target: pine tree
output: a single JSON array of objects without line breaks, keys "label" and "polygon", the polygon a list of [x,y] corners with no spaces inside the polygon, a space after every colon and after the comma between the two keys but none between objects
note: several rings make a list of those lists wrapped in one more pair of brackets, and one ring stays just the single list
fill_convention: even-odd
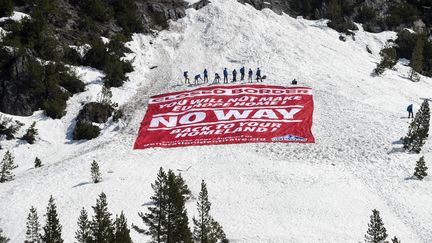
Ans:
[{"label": "pine tree", "polygon": [[148,207],[148,213],[139,213],[139,215],[147,226],[149,230],[143,230],[135,226],[133,228],[139,232],[152,236],[152,243],[157,243],[166,242],[166,230],[165,226],[166,216],[167,185],[166,182],[168,177],[162,167],[159,170],[156,181],[151,186],[155,194],[150,198],[154,204]]},{"label": "pine tree", "polygon": [[18,166],[14,164],[14,158],[10,152],[8,151],[7,150],[1,162],[0,163],[0,183],[5,183],[3,182],[12,181],[14,178],[14,174],[13,176],[12,170],[18,167]]},{"label": "pine tree", "polygon": [[195,242],[204,243],[212,243],[223,242],[227,242],[225,234],[222,228],[212,217],[209,212],[211,208],[211,204],[208,199],[208,193],[206,184],[205,184],[204,179],[201,184],[201,192],[200,192],[197,204],[199,216],[198,219],[193,218],[194,228],[193,237]]},{"label": "pine tree", "polygon": [[176,176],[172,170],[168,170],[167,179],[168,192],[166,212],[167,212],[167,242],[192,242],[192,234],[189,226],[187,214],[185,207],[186,198],[184,185],[180,185],[179,182],[184,180],[180,179],[181,175]]},{"label": "pine tree", "polygon": [[411,152],[419,153],[423,146],[428,135],[430,119],[430,112],[429,105],[426,99],[422,104],[422,105],[419,111],[417,112],[415,117],[410,125],[409,130],[407,136],[403,138],[403,144],[405,149]]},{"label": "pine tree", "polygon": [[95,183],[97,183],[101,181],[102,180],[100,172],[98,163],[94,160],[93,161],[91,165],[91,173],[92,181]]},{"label": "pine tree", "polygon": [[100,103],[112,106],[110,105],[112,105],[111,97],[112,99],[112,93],[109,87],[106,87],[105,84],[102,88],[101,93],[99,95],[98,99],[99,103]]},{"label": "pine tree", "polygon": [[421,73],[423,68],[423,56],[424,42],[423,38],[418,38],[411,57],[410,65],[411,69],[410,74],[410,80],[418,82],[420,79],[419,73]]},{"label": "pine tree", "polygon": [[63,240],[61,235],[62,233],[62,226],[61,226],[58,218],[57,211],[54,199],[51,195],[49,201],[47,208],[46,219],[46,223],[44,227],[43,228],[43,234],[41,235],[41,239],[43,243],[63,243]]},{"label": "pine tree", "polygon": [[386,232],[386,228],[385,228],[381,218],[378,210],[374,209],[372,212],[374,213],[370,216],[370,222],[368,225],[369,227],[365,236],[365,241],[371,243],[388,243],[388,241],[386,241],[386,239],[388,235]]},{"label": "pine tree", "polygon": [[34,144],[34,143],[36,139],[37,134],[38,136],[38,130],[35,128],[36,122],[33,122],[31,126],[28,129],[26,133],[22,138],[22,140],[24,140],[28,142],[30,144]]},{"label": "pine tree", "polygon": [[108,206],[106,197],[105,193],[102,192],[99,196],[94,207],[92,207],[94,211],[94,215],[90,224],[90,228],[92,240],[92,242],[100,243],[109,242],[113,241],[114,237],[114,228],[113,223],[111,219],[111,214],[108,210]]},{"label": "pine tree", "polygon": [[75,239],[76,239],[78,243],[88,243],[91,241],[90,232],[90,223],[89,223],[87,211],[86,212],[85,208],[81,208],[83,209],[80,212],[80,216],[79,216],[77,224],[78,224],[78,229],[75,233]]},{"label": "pine tree", "polygon": [[424,156],[423,156],[417,161],[414,174],[415,178],[416,177],[420,180],[427,176],[427,171],[428,167],[426,165],[424,158]]},{"label": "pine tree", "polygon": [[392,243],[401,243],[401,242],[396,236],[392,239]]},{"label": "pine tree", "polygon": [[35,158],[34,167],[37,168],[42,167],[42,163],[40,159],[37,157]]},{"label": "pine tree", "polygon": [[30,209],[30,212],[27,218],[27,222],[26,225],[27,229],[26,234],[26,238],[25,243],[39,243],[41,239],[40,238],[40,231],[41,227],[39,222],[37,213],[36,209],[32,206]]},{"label": "pine tree", "polygon": [[124,215],[123,210],[118,218],[116,215],[115,226],[115,242],[122,243],[132,243],[132,241],[130,235],[130,231],[127,225],[127,221]]},{"label": "pine tree", "polygon": [[394,67],[396,65],[397,61],[397,57],[396,48],[393,47],[388,44],[385,45],[387,46],[380,51],[381,59],[380,63],[379,63],[374,71],[375,74],[378,75],[382,75],[386,69],[390,69]]},{"label": "pine tree", "polygon": [[9,242],[9,239],[5,236],[3,235],[3,231],[0,227],[0,243],[5,243]]},{"label": "pine tree", "polygon": [[139,213],[139,216],[143,219],[144,223],[148,226],[148,230],[143,230],[135,226],[133,228],[140,233],[144,233],[152,237],[152,242],[185,242],[183,243],[192,242],[192,234],[188,225],[188,221],[187,212],[185,208],[185,202],[190,196],[190,191],[181,175],[176,176],[170,169],[167,174],[160,168],[157,179],[152,186],[155,193],[151,198],[153,205],[148,207],[149,213]]}]

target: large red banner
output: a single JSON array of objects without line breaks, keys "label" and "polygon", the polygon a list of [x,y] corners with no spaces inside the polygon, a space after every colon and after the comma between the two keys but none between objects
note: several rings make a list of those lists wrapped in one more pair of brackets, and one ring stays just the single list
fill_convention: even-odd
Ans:
[{"label": "large red banner", "polygon": [[259,85],[243,85],[241,86],[217,86],[200,88],[193,90],[159,95],[151,97],[146,114],[142,123],[133,149],[142,149],[154,147],[170,147],[193,146],[221,144],[252,143],[262,142],[307,143],[314,143],[314,138],[311,132],[313,109],[312,89],[304,87],[290,87]]}]

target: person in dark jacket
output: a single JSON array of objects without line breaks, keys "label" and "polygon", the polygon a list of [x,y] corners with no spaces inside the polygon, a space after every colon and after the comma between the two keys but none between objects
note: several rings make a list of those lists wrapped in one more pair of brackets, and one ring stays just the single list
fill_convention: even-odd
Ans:
[{"label": "person in dark jacket", "polygon": [[240,67],[240,72],[241,76],[240,80],[243,81],[244,81],[245,75],[245,69],[244,65],[241,69]]},{"label": "person in dark jacket", "polygon": [[195,81],[195,85],[198,85],[199,83],[199,79],[203,80],[202,79],[200,75],[201,74],[199,74],[197,75],[196,75],[194,79]]},{"label": "person in dark jacket", "polygon": [[413,111],[413,104],[411,104],[407,107],[407,111],[409,115],[408,118],[414,118]]},{"label": "person in dark jacket", "polygon": [[234,69],[232,73],[233,77],[233,78],[232,82],[236,82],[237,81],[236,78],[237,71]]},{"label": "person in dark jacket", "polygon": [[257,82],[261,81],[262,82],[261,72],[260,68],[257,68],[256,74],[256,78]]},{"label": "person in dark jacket", "polygon": [[249,83],[252,83],[253,81],[253,73],[252,69],[249,68],[248,75],[248,79]]},{"label": "person in dark jacket", "polygon": [[204,83],[208,83],[208,72],[206,68],[204,71]]},{"label": "person in dark jacket", "polygon": [[227,68],[224,68],[223,74],[224,76],[224,84],[227,83],[228,83],[228,73]]},{"label": "person in dark jacket", "polygon": [[185,84],[187,84],[185,83],[190,84],[190,80],[188,76],[188,71],[186,71],[184,72]]},{"label": "person in dark jacket", "polygon": [[218,83],[220,83],[220,79],[221,79],[218,73],[215,73],[215,78],[213,82],[214,83],[220,84]]}]

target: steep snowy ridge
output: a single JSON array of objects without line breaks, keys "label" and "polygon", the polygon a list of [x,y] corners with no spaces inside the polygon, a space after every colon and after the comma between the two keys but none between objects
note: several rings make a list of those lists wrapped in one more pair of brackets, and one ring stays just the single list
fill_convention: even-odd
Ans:
[{"label": "steep snowy ridge", "polygon": [[[327,27],[324,20],[312,21],[276,14],[269,10],[258,11],[248,5],[242,5],[233,0],[214,0],[201,10],[188,9],[186,18],[171,23],[170,30],[161,32],[157,37],[135,35],[128,46],[134,51],[126,57],[134,62],[135,70],[123,87],[113,89],[113,101],[120,104],[126,117],[118,123],[108,122],[99,138],[85,142],[71,141],[70,132],[74,125],[74,120],[84,102],[95,101],[101,88],[102,73],[83,66],[76,69],[88,86],[86,92],[73,96],[68,102],[67,115],[59,120],[52,120],[37,112],[31,117],[13,117],[29,125],[36,120],[40,138],[35,145],[2,141],[1,156],[8,148],[13,154],[19,167],[15,170],[16,180],[0,185],[0,226],[13,242],[23,242],[25,235],[25,222],[30,206],[36,206],[41,220],[50,194],[56,199],[65,242],[73,242],[79,210],[84,206],[91,213],[97,197],[102,191],[107,194],[110,211],[115,214],[123,210],[130,224],[143,225],[137,213],[146,210],[152,191],[150,186],[160,166],[181,172],[194,195],[198,195],[201,179],[205,179],[208,185],[213,215],[222,225],[229,239],[234,242],[358,242],[363,240],[372,209],[379,209],[390,237],[397,236],[404,242],[432,242],[432,180],[428,177],[423,181],[410,179],[416,161],[421,155],[403,153],[398,140],[405,135],[409,124],[405,111],[406,104],[413,103],[416,111],[424,98],[431,98],[432,80],[423,76],[421,82],[414,83],[406,79],[408,68],[401,62],[382,77],[371,77],[371,73],[380,59],[379,51],[388,39],[396,38],[395,32],[373,34],[358,30],[354,39],[348,36],[346,42],[340,41],[338,33]],[[161,93],[196,88],[182,84],[182,72],[188,69],[192,75],[208,68],[212,75],[226,67],[239,69],[242,65],[253,68],[260,67],[269,78],[265,83],[288,86],[291,79],[297,78],[300,85],[313,87],[315,107],[313,131],[316,139],[316,144],[244,144],[133,151],[132,146],[150,96]],[[104,182],[92,184],[90,178],[90,164],[93,159],[99,161]],[[428,164],[432,165],[432,145],[428,140],[422,152]],[[196,215],[196,200],[191,200],[187,205],[189,217]],[[149,238],[131,231],[134,242],[147,242]],[[37,155],[44,163],[43,168],[33,169],[33,162]],[[372,50],[373,54],[366,52],[366,45]]]}]

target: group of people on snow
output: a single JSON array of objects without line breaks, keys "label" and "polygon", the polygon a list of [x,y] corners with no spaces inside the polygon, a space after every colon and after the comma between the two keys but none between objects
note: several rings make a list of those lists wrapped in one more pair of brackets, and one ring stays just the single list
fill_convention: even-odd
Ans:
[{"label": "group of people on snow", "polygon": [[[200,81],[200,79],[204,83],[208,83],[209,81],[209,77],[208,70],[204,69],[203,75],[203,79],[200,74],[195,75],[194,80],[194,85],[198,85]],[[260,68],[257,68],[256,72],[255,73],[255,80],[258,82],[263,82],[263,79],[265,79],[265,76],[263,76],[262,77]],[[223,83],[225,84],[229,83],[229,72],[227,68],[224,68],[223,73]],[[254,76],[254,72],[250,67],[247,73],[247,79],[249,83],[252,83],[254,79],[253,74]],[[240,76],[240,81],[244,81],[245,79],[246,74],[246,70],[244,66],[239,70]],[[219,84],[221,81],[221,77],[219,73],[215,73],[214,76],[213,84]],[[232,76],[231,82],[237,82],[237,70],[235,69],[231,72]],[[185,80],[185,84],[190,84],[190,81],[188,71],[185,71],[183,75],[184,75]]]}]

